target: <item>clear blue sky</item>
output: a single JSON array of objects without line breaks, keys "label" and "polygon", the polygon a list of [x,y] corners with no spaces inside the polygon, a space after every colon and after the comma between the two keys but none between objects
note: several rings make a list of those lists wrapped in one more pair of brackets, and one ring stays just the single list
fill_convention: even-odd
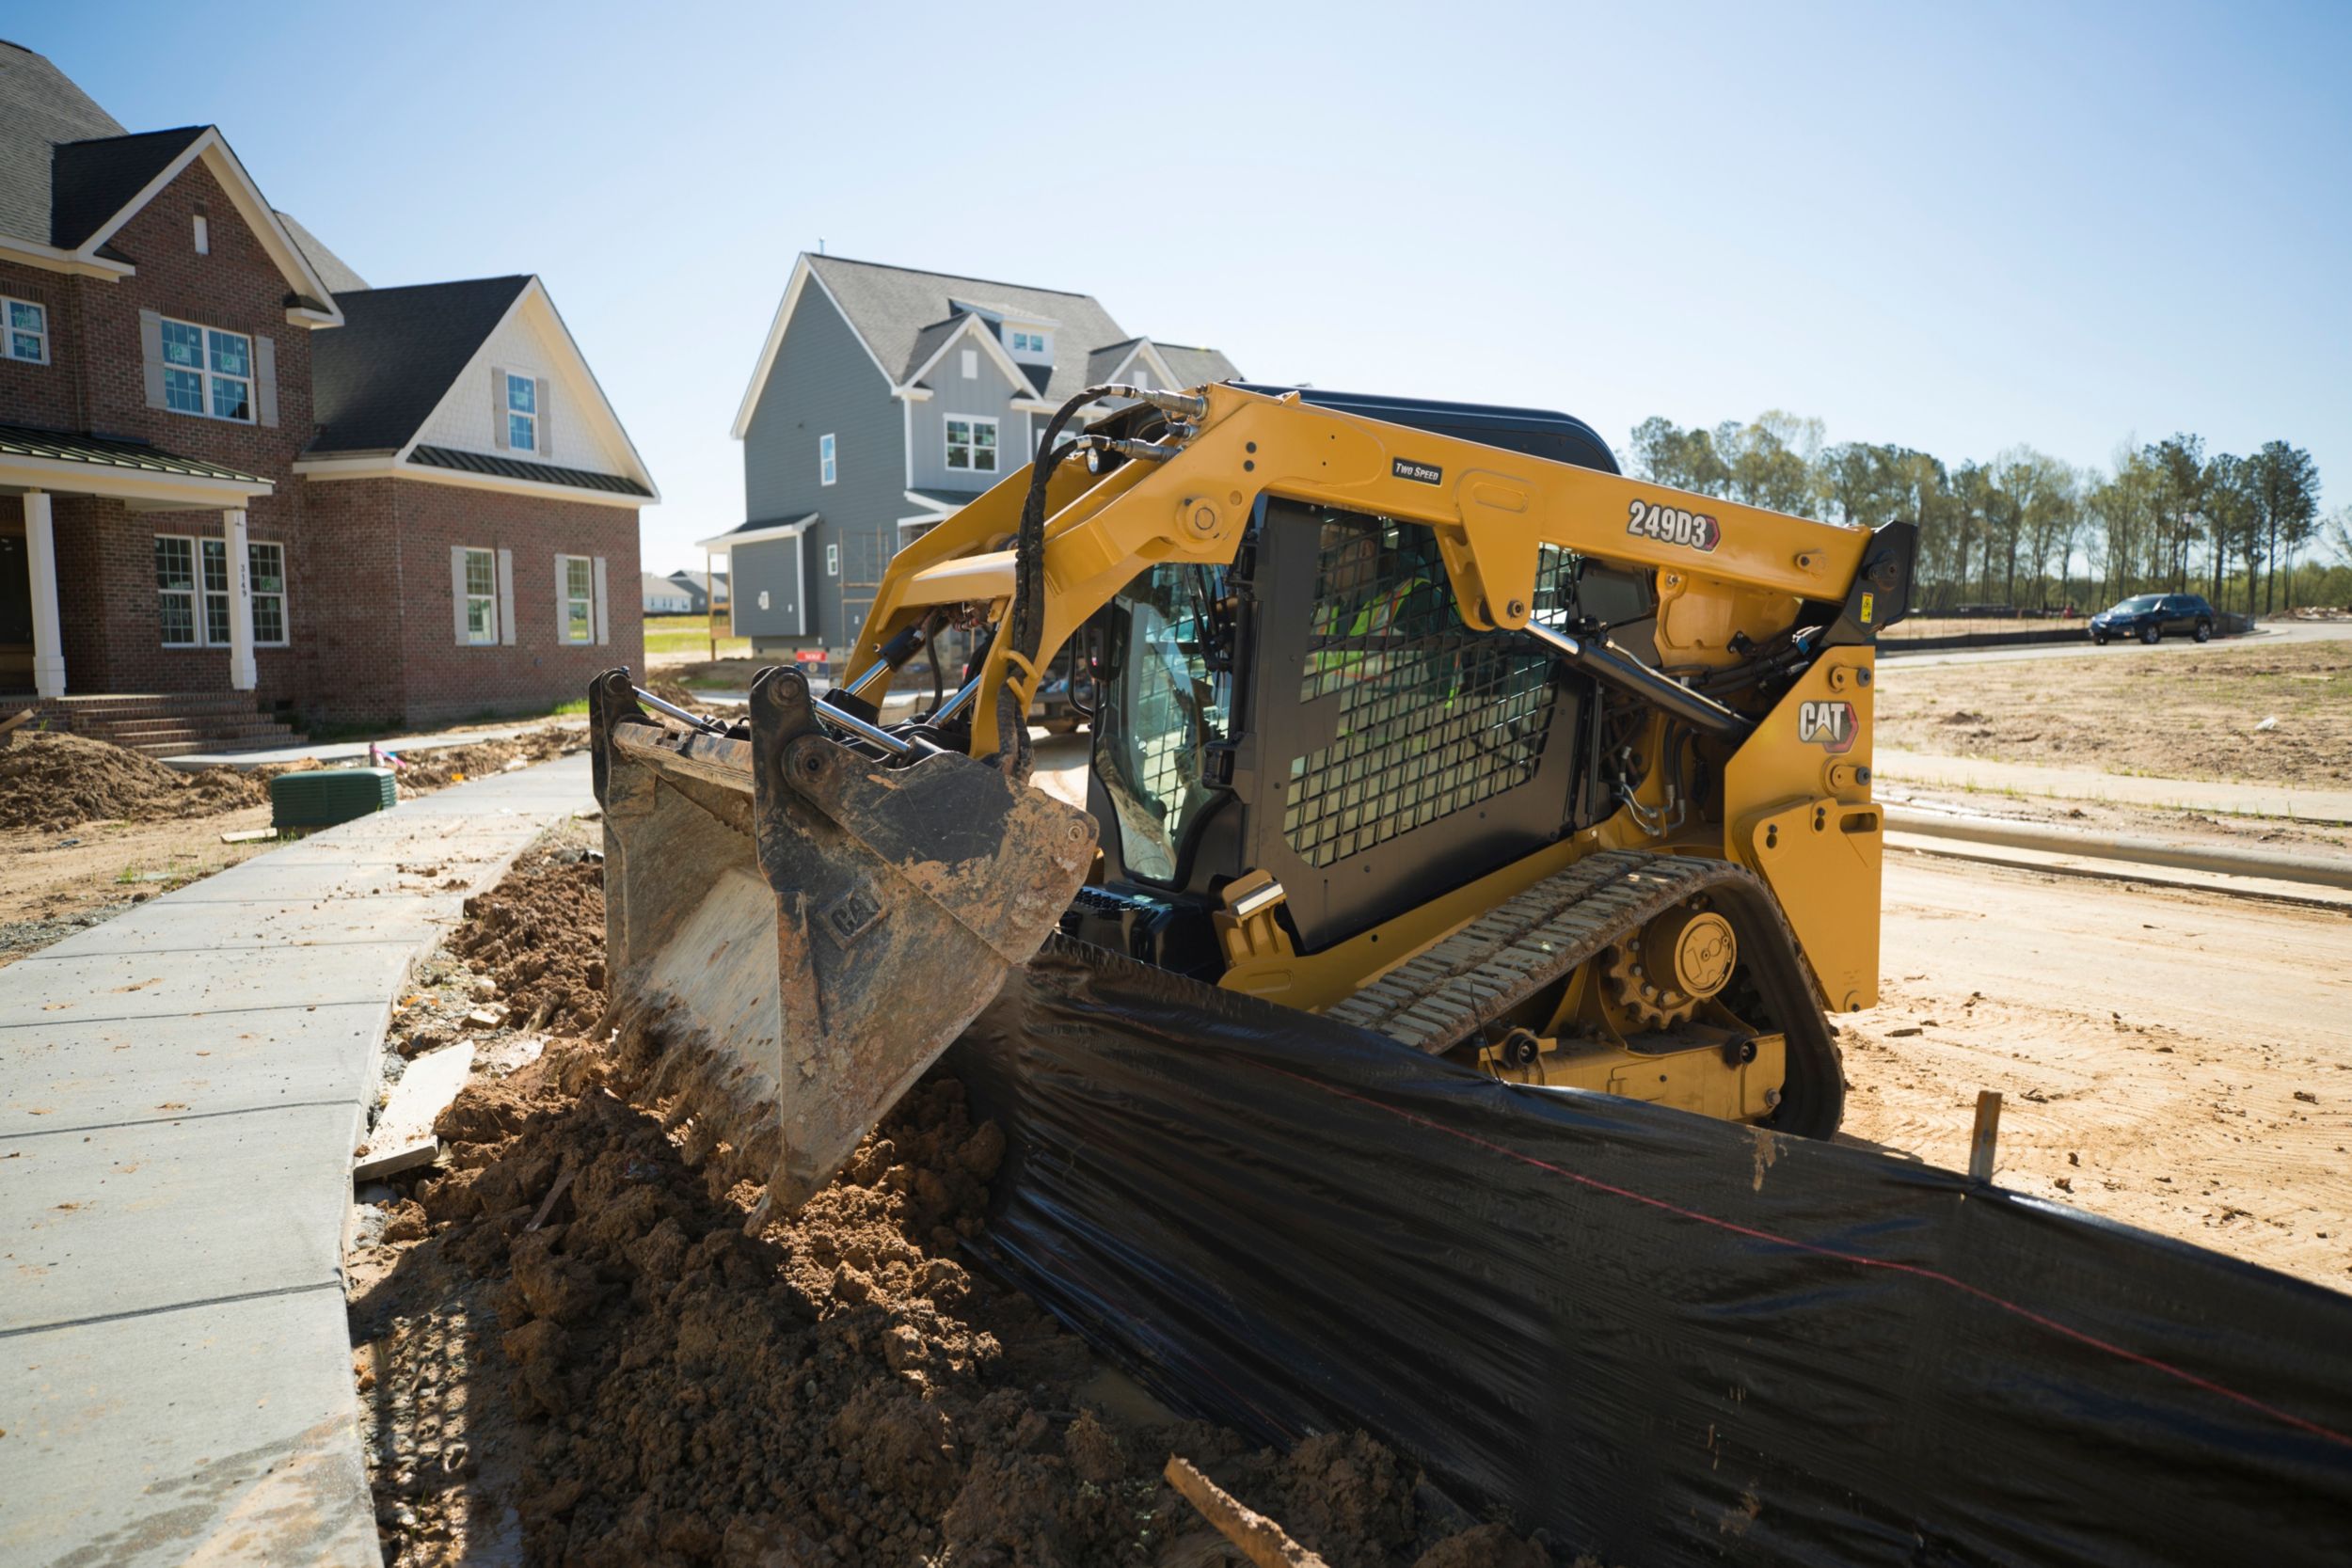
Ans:
[{"label": "clear blue sky", "polygon": [[216,122],[267,193],[379,285],[529,271],[542,274],[666,494],[644,517],[648,566],[698,562],[690,542],[741,520],[741,454],[726,432],[796,251],[808,249],[1094,293],[1131,331],[1222,347],[1252,377],[1562,407],[1617,442],[1648,413],[1705,423],[1776,406],[1825,419],[1831,437],[1902,441],[1955,461],[2027,441],[2077,464],[2105,463],[2120,441],[2194,430],[2223,451],[2284,436],[2314,451],[2334,506],[2352,495],[2352,6],[1476,6],[933,7],[38,4],[6,0],[0,32],[51,55],[132,130]]}]

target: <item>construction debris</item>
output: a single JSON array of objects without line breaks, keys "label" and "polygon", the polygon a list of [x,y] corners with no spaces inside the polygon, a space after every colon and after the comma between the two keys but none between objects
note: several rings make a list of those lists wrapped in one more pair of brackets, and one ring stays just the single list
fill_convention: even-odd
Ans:
[{"label": "construction debris", "polygon": [[378,1116],[352,1170],[355,1182],[377,1179],[431,1163],[440,1148],[433,1123],[464,1086],[476,1056],[471,1043],[458,1043],[416,1057],[408,1062]]},{"label": "construction debris", "polygon": [[1324,1558],[1299,1545],[1275,1521],[1239,1502],[1184,1458],[1171,1454],[1163,1470],[1164,1478],[1258,1568],[1329,1568]]}]

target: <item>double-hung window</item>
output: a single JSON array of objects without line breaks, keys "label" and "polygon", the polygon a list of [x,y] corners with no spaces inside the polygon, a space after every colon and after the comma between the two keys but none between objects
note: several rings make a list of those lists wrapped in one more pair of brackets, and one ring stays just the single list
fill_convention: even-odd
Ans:
[{"label": "double-hung window", "polygon": [[288,641],[283,545],[275,543],[248,542],[248,551],[254,641],[257,645],[283,645]]},{"label": "double-hung window", "polygon": [[566,555],[559,557],[564,585],[563,618],[561,631],[563,641],[568,643],[585,644],[594,641],[594,578],[592,558]]},{"label": "double-hung window", "polygon": [[497,556],[492,549],[468,547],[465,552],[466,641],[470,645],[495,644],[499,640]]},{"label": "double-hung window", "polygon": [[836,482],[836,451],[835,435],[827,434],[820,436],[819,445],[819,474],[820,485],[831,486]]},{"label": "double-hung window", "polygon": [[161,325],[166,406],[173,411],[241,422],[254,422],[252,342],[246,336],[165,318]]},{"label": "double-hung window", "polygon": [[538,428],[537,386],[534,378],[509,372],[506,377],[505,413],[509,448],[516,451],[535,452],[539,450]]},{"label": "double-hung window", "polygon": [[[161,641],[167,647],[226,647],[231,644],[231,596],[236,587],[229,570],[226,541],[212,537],[158,535],[153,542]],[[247,542],[247,577],[252,605],[254,645],[285,646],[288,640],[283,545],[273,542]]]},{"label": "double-hung window", "polygon": [[0,350],[8,358],[34,363],[48,363],[48,329],[45,307],[37,303],[0,296],[0,312],[5,314],[5,341],[0,343]]},{"label": "double-hung window", "polygon": [[157,536],[155,540],[155,568],[162,642],[166,646],[199,646],[195,601],[196,588],[196,541],[187,536]]},{"label": "double-hung window", "polygon": [[950,416],[946,420],[946,467],[951,470],[991,473],[997,471],[997,421],[994,418]]}]

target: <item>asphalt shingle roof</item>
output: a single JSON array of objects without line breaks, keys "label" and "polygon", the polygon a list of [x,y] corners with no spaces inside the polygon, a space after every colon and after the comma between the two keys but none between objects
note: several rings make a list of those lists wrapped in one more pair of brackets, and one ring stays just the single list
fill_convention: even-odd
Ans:
[{"label": "asphalt shingle roof", "polygon": [[0,235],[43,245],[52,244],[53,149],[56,143],[121,136],[125,129],[43,56],[16,44],[0,42]]},{"label": "asphalt shingle roof", "polygon": [[1094,347],[1135,341],[1091,295],[822,256],[806,259],[882,364],[901,381],[928,356],[916,353],[919,343],[936,349],[939,329],[951,327],[958,304],[997,310],[1013,318],[1054,323],[1055,365],[1039,395],[1057,401],[1088,386]]},{"label": "asphalt shingle roof", "polygon": [[1240,372],[1221,352],[1215,349],[1163,343],[1155,341],[1152,345],[1168,366],[1180,387],[1192,387],[1240,379]]},{"label": "asphalt shingle roof", "polygon": [[28,427],[0,426],[0,454],[66,461],[160,474],[223,480],[249,483],[263,491],[273,488],[273,481],[228,467],[173,454],[141,442],[74,433],[56,432]]},{"label": "asphalt shingle roof", "polygon": [[160,172],[208,128],[195,126],[127,135],[60,143],[54,147],[50,243],[65,250],[77,248],[135,197]]},{"label": "asphalt shingle roof", "polygon": [[409,455],[409,460],[421,465],[514,480],[592,489],[629,496],[649,498],[653,492],[633,479],[561,467],[551,464],[420,444]]},{"label": "asphalt shingle roof", "polygon": [[368,290],[370,285],[292,215],[278,210],[275,215],[330,292],[337,295]]},{"label": "asphalt shingle roof", "polygon": [[413,437],[529,281],[527,276],[361,291],[336,296],[345,325],[311,336],[314,412],[320,428],[310,451],[314,454],[398,450]]}]

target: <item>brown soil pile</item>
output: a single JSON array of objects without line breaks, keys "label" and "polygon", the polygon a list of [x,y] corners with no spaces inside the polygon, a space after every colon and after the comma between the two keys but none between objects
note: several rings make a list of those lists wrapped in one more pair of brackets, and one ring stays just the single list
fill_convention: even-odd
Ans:
[{"label": "brown soil pile", "polygon": [[509,1006],[515,1026],[532,1031],[548,1028],[576,1034],[589,1031],[605,1006],[604,903],[601,863],[580,858],[576,849],[569,863],[546,857],[529,864],[524,875],[508,877],[493,891],[468,899],[463,909],[468,922],[449,943],[476,972],[491,976]]},{"label": "brown soil pile", "polygon": [[260,787],[231,769],[216,768],[195,774],[179,772],[140,752],[74,734],[20,734],[0,752],[0,829],[64,830],[87,821],[114,818],[154,820],[198,817],[264,802],[267,797]]},{"label": "brown soil pile", "polygon": [[[1475,1528],[1422,1486],[1415,1465],[1361,1434],[1323,1434],[1282,1456],[1157,1409],[1023,1296],[966,1269],[960,1246],[980,1232],[1004,1143],[993,1124],[973,1122],[958,1082],[927,1078],[866,1142],[836,1181],[788,1220],[755,1214],[756,1189],[690,1163],[660,1118],[623,1099],[617,1058],[587,1041],[556,1040],[535,1065],[501,1082],[476,1080],[437,1123],[448,1152],[394,1212],[387,1237],[418,1243],[357,1301],[363,1374],[377,1397],[376,1484],[388,1563],[433,1563],[496,1547],[541,1563],[847,1565],[1224,1567],[1241,1560],[1157,1475],[1169,1451],[1181,1452],[1339,1568],[1545,1568],[1550,1555],[1495,1525]],[[465,941],[513,961],[593,901],[576,895],[589,870],[541,864],[537,875],[575,891],[546,897],[511,878],[484,900]]]},{"label": "brown soil pile", "polygon": [[491,776],[521,764],[528,765],[572,754],[587,748],[590,738],[585,725],[539,727],[510,738],[485,741],[465,746],[401,753],[405,765],[398,773],[400,784],[413,791],[428,791],[469,780]]}]

